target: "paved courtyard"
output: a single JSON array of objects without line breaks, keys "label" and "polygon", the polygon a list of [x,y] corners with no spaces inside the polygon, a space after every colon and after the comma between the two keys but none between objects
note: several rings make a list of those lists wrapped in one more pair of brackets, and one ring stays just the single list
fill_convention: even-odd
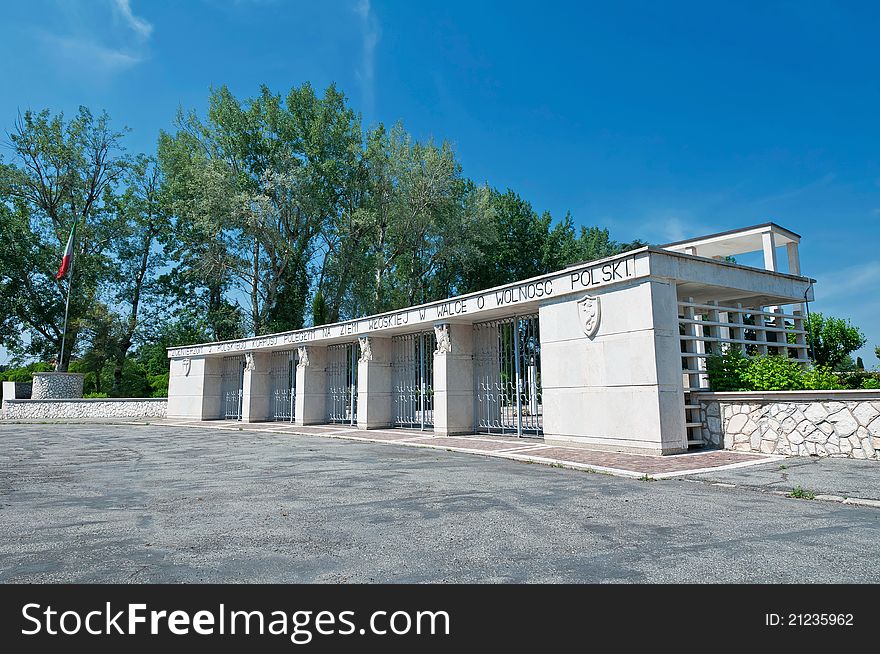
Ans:
[{"label": "paved courtyard", "polygon": [[545,444],[541,439],[519,438],[514,435],[488,434],[474,434],[463,436],[435,436],[432,432],[398,428],[388,429],[361,430],[346,424],[334,424],[303,426],[282,422],[268,422],[246,423],[236,421],[161,420],[156,424],[213,429],[280,433],[291,435],[316,435],[333,438],[402,446],[437,449],[489,456],[634,477],[651,477],[657,479],[757,465],[780,460],[780,456],[719,450],[698,450],[675,456],[659,456],[590,450],[580,447]]},{"label": "paved courtyard", "polygon": [[[353,441],[316,435],[168,425],[0,424],[0,579],[4,582],[637,582],[880,582],[880,509],[787,498],[760,489],[760,485],[786,488],[779,462],[686,477],[647,481],[429,448]],[[871,471],[865,468],[861,483],[870,485]]]}]

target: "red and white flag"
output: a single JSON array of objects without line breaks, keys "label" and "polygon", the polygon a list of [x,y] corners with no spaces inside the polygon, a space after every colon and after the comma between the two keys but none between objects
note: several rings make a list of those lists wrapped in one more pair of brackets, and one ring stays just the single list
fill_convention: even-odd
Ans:
[{"label": "red and white flag", "polygon": [[60,267],[55,277],[56,280],[59,280],[67,274],[71,266],[73,254],[73,247],[76,224],[75,221],[71,230]]}]

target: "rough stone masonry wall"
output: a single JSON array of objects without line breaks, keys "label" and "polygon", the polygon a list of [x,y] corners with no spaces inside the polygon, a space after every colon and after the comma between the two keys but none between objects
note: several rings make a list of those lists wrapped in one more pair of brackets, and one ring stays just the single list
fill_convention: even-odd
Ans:
[{"label": "rough stone masonry wall", "polygon": [[10,420],[57,419],[68,418],[127,418],[166,417],[167,401],[164,397],[137,399],[97,399],[53,400],[7,400],[3,402],[3,418]]},{"label": "rough stone masonry wall", "polygon": [[840,399],[834,396],[824,399],[794,398],[773,398],[770,392],[759,398],[745,398],[738,400],[733,397],[719,398],[720,393],[697,396],[703,408],[703,434],[712,444],[723,444],[724,449],[788,455],[847,457],[861,459],[880,459],[880,399]]},{"label": "rough stone masonry wall", "polygon": [[48,373],[33,373],[33,379],[31,399],[39,399],[82,398],[83,392],[84,375],[79,373],[61,373],[52,372]]}]

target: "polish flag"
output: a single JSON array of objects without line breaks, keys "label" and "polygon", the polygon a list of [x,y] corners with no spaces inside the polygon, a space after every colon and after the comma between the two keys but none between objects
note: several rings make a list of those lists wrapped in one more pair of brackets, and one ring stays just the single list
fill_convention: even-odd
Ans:
[{"label": "polish flag", "polygon": [[75,222],[70,233],[60,267],[55,277],[56,280],[59,280],[65,276],[69,270],[71,265],[73,254],[73,247],[76,224]]}]

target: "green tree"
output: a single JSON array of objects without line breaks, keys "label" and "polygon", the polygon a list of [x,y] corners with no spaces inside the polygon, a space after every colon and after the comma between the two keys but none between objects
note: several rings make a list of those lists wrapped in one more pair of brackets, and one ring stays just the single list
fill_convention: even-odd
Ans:
[{"label": "green tree", "polygon": [[846,368],[849,362],[850,368],[854,368],[850,354],[863,346],[867,341],[862,331],[848,320],[831,316],[827,316],[817,312],[810,315],[806,322],[807,333],[812,347],[814,362],[820,366],[827,366],[835,370]]},{"label": "green tree", "polygon": [[127,188],[118,198],[116,212],[116,234],[111,247],[115,262],[113,269],[113,284],[115,305],[121,314],[116,322],[111,354],[113,369],[111,395],[121,396],[126,359],[133,344],[140,334],[144,314],[158,298],[158,274],[166,262],[163,249],[157,247],[158,241],[170,233],[170,224],[160,201],[160,171],[154,158],[140,155],[132,163],[127,176]]},{"label": "green tree", "polygon": [[158,158],[162,173],[161,202],[172,218],[172,228],[162,239],[171,262],[171,270],[162,276],[160,283],[173,303],[174,311],[190,310],[205,317],[213,339],[222,340],[236,337],[242,334],[240,310],[226,296],[232,285],[234,270],[239,266],[240,238],[234,209],[237,205],[236,176],[228,164],[203,144],[204,130],[195,115],[178,115],[178,132],[172,135],[162,132],[159,139]]},{"label": "green tree", "polygon": [[212,328],[203,317],[184,310],[174,317],[148,327],[147,332],[133,359],[143,372],[151,396],[158,397],[167,396],[170,364],[167,354],[167,348],[204,342],[210,340]]},{"label": "green tree", "polygon": [[[81,324],[93,307],[110,266],[106,251],[113,236],[111,214],[107,212],[116,186],[129,164],[121,145],[122,132],[114,131],[106,112],[96,117],[85,107],[81,107],[70,121],[45,109],[38,113],[27,111],[17,120],[9,139],[13,155],[12,163],[0,165],[0,199],[3,215],[0,237],[7,248],[0,266],[0,313],[3,317],[0,329],[4,344],[12,351],[49,360],[57,356],[61,349],[64,303],[68,283],[76,289],[71,295],[66,349],[58,368],[65,371],[77,348]],[[55,281],[54,274],[73,223],[78,226],[74,248],[74,270],[65,280]]]}]

